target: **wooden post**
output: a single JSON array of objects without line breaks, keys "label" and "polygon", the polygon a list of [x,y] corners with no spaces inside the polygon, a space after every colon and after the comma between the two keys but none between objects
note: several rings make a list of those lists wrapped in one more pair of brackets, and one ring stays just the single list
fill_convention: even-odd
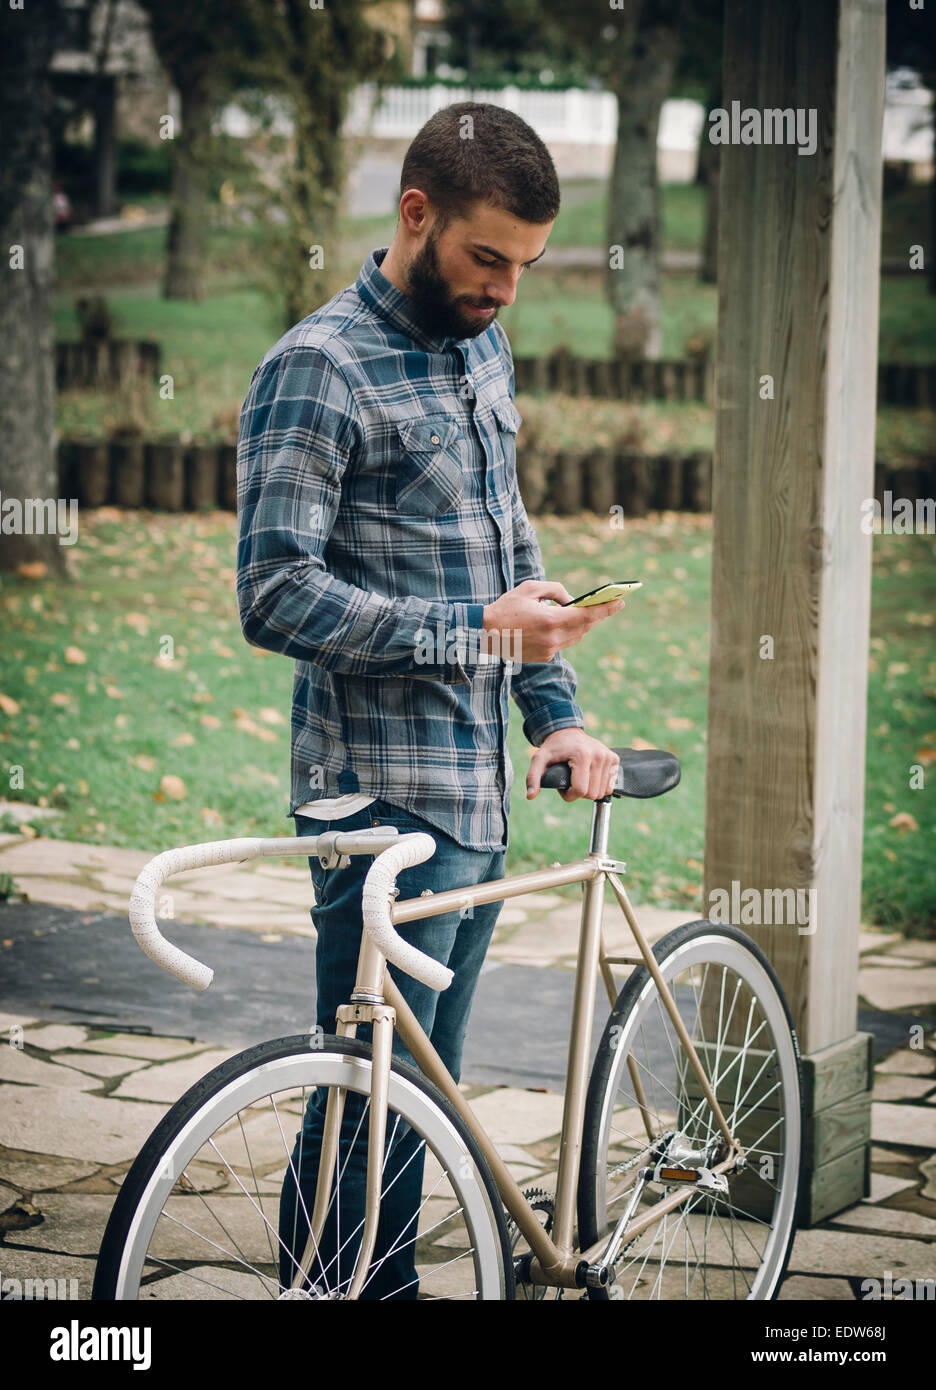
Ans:
[{"label": "wooden post", "polygon": [[138,508],[143,506],[145,494],[144,444],[141,438],[134,436],[116,436],[112,442],[111,449],[113,464],[113,502],[119,507]]},{"label": "wooden post", "polygon": [[881,195],[881,138],[884,85],[884,0],[819,0],[813,5],[779,5],[762,0],[726,0],[723,106],[815,112],[815,152],[803,154],[795,144],[722,144],[719,240],[719,298],[705,877],[705,905],[721,890],[805,890],[819,911],[808,923],[762,926],[739,922],[769,953],[787,994],[804,1057],[808,1105],[804,1218],[809,1224],[866,1196],[869,1095],[867,1036],[856,1033],[871,555],[871,536],[863,533],[861,503],[874,494],[873,473]]},{"label": "wooden post", "polygon": [[236,513],[237,505],[236,444],[224,444],[219,447],[219,464],[221,508]]}]

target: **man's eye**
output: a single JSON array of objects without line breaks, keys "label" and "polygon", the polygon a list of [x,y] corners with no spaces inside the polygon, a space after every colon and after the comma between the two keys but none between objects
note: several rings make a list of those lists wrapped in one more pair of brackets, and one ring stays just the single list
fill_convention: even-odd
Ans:
[{"label": "man's eye", "polygon": [[498,264],[495,260],[486,260],[475,254],[474,258],[478,264],[488,267]]}]

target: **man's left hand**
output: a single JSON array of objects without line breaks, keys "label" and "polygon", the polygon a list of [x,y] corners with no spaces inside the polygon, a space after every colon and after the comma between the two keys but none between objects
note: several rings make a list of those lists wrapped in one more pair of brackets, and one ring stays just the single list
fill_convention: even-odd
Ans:
[{"label": "man's left hand", "polygon": [[620,760],[612,750],[577,727],[559,729],[548,736],[533,755],[527,777],[527,799],[533,799],[539,793],[541,778],[546,767],[554,763],[569,762],[571,770],[571,784],[569,790],[559,794],[567,803],[582,798],[596,800],[610,794],[614,786]]}]

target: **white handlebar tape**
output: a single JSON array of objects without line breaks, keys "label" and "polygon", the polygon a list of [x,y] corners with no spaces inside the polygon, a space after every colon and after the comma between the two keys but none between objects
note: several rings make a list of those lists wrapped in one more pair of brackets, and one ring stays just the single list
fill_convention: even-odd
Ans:
[{"label": "white handlebar tape", "polygon": [[138,876],[129,902],[129,919],[135,938],[140,946],[153,961],[184,982],[200,990],[207,989],[213,977],[213,970],[164,939],[155,920],[154,904],[157,891],[168,877],[188,869],[242,860],[255,856],[262,841],[254,836],[244,838],[204,843],[168,850],[150,860]]},{"label": "white handlebar tape", "polygon": [[[259,857],[308,857],[316,855],[320,837],[294,837],[274,838],[244,837],[185,846],[163,852],[149,861],[138,876],[129,901],[129,919],[137,943],[155,963],[196,989],[205,990],[211,983],[214,971],[163,938],[155,917],[155,896],[161,885],[171,876],[187,870]],[[396,844],[397,830],[391,826],[378,829],[345,832],[334,839],[334,850],[340,853],[374,853],[390,839]],[[421,836],[429,846],[428,851],[410,862],[420,862],[434,852],[435,844],[429,836]],[[417,952],[421,959],[430,959]]]},{"label": "white handlebar tape", "polygon": [[397,875],[404,869],[429,859],[435,851],[435,842],[430,835],[417,832],[401,836],[400,841],[378,855],[366,876],[363,889],[362,906],[364,928],[386,959],[417,980],[438,991],[448,988],[453,978],[451,970],[405,941],[397,933],[391,920],[392,893]]}]

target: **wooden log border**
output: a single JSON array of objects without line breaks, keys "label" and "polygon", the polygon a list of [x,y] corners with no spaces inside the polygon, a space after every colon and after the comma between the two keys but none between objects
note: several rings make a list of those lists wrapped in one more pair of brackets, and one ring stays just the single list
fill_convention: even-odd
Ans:
[{"label": "wooden log border", "polygon": [[60,342],[55,344],[55,373],[57,390],[90,388],[110,389],[137,377],[158,378],[161,358],[161,348],[159,342],[117,339],[108,339],[101,341]]},{"label": "wooden log border", "polygon": [[[517,472],[521,495],[529,514],[575,515],[583,510],[610,516],[617,507],[624,516],[644,516],[651,511],[711,512],[712,503],[712,452],[650,454],[609,448],[549,452],[538,446],[517,449]],[[66,438],[58,443],[59,494],[89,508],[110,505],[170,511],[237,510],[236,446],[231,443],[183,443],[173,439],[146,441],[131,435],[104,441]],[[875,496],[883,506],[885,492],[914,501],[936,497],[936,457],[928,460],[896,459],[875,464]]]},{"label": "wooden log border", "polygon": [[[513,358],[517,391],[533,394],[557,393],[636,402],[651,400],[697,401],[713,405],[715,400],[714,361],[709,358],[679,360],[667,359],[640,361],[576,358],[563,347],[547,357],[517,357]],[[936,364],[904,364],[883,362],[878,367],[878,404],[936,409]]]}]

